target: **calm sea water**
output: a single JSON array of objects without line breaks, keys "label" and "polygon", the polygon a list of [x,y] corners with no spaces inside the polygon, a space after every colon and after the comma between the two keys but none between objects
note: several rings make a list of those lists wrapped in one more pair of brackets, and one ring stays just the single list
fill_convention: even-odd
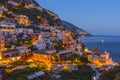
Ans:
[{"label": "calm sea water", "polygon": [[92,50],[93,47],[96,46],[98,47],[100,52],[102,52],[106,51],[110,52],[110,56],[114,59],[113,60],[119,61],[120,63],[120,36],[95,36],[91,37],[82,37],[80,38],[83,43],[90,49],[88,50]]}]

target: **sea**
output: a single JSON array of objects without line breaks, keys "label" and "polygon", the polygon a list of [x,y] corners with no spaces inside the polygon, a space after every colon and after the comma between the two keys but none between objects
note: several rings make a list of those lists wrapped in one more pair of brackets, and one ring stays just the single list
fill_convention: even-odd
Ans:
[{"label": "sea", "polygon": [[106,51],[110,53],[110,58],[111,56],[113,60],[116,61],[120,62],[120,36],[93,36],[89,37],[80,37],[80,39],[90,51],[91,49],[92,51],[93,47],[97,46],[100,52],[105,52]]}]

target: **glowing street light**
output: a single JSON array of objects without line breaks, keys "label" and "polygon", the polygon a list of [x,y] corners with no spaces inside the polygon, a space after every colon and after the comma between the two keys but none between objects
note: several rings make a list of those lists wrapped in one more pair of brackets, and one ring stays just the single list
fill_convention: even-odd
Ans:
[{"label": "glowing street light", "polygon": [[0,60],[4,59],[3,58],[3,56],[1,52],[0,53]]}]

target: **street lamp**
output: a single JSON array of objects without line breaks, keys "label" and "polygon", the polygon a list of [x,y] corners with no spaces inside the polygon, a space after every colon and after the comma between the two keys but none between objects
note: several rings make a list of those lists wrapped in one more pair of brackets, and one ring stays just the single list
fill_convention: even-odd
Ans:
[{"label": "street lamp", "polygon": [[95,76],[94,75],[93,80],[97,80]]},{"label": "street lamp", "polygon": [[0,53],[0,60],[4,59],[3,58],[3,56],[1,52]]}]

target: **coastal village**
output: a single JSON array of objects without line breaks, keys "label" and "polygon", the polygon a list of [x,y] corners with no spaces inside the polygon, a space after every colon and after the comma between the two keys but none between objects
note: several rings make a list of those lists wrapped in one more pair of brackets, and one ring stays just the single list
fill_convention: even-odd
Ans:
[{"label": "coastal village", "polygon": [[[52,73],[48,75],[55,79],[49,79],[52,80],[61,80],[62,76],[59,74],[62,70],[66,70],[70,71],[79,70],[78,65],[84,65],[86,64],[92,67],[100,68],[100,70],[108,70],[113,68],[118,65],[118,63],[113,61],[111,57],[109,52],[100,52],[95,49],[91,51],[83,44],[79,38],[80,37],[75,37],[75,35],[72,31],[67,29],[60,25],[55,25],[57,24],[56,22],[52,22],[54,25],[50,25],[50,21],[40,15],[37,15],[36,18],[38,22],[36,23],[29,18],[29,16],[22,14],[16,14],[11,10],[7,8],[16,8],[22,5],[24,9],[34,9],[34,8],[47,14],[55,18],[53,19],[58,21],[59,17],[52,13],[48,10],[45,10],[41,7],[37,5],[31,0],[20,0],[20,3],[19,0],[5,0],[5,2],[6,6],[0,4],[0,80],[48,80],[46,77],[46,73]],[[27,73],[21,73],[22,77],[17,77],[20,79],[16,79],[15,75],[13,79],[9,76],[14,74],[13,72],[17,70],[24,70],[27,68],[28,70],[24,71]],[[92,77],[95,80],[97,80],[98,73],[96,75]],[[93,69],[93,71],[95,71],[96,72],[97,71]],[[3,2],[4,4],[4,0],[2,0]],[[25,2],[24,4],[23,6],[23,2]],[[25,77],[25,79],[21,78]],[[87,33],[82,33],[85,34]]]}]

